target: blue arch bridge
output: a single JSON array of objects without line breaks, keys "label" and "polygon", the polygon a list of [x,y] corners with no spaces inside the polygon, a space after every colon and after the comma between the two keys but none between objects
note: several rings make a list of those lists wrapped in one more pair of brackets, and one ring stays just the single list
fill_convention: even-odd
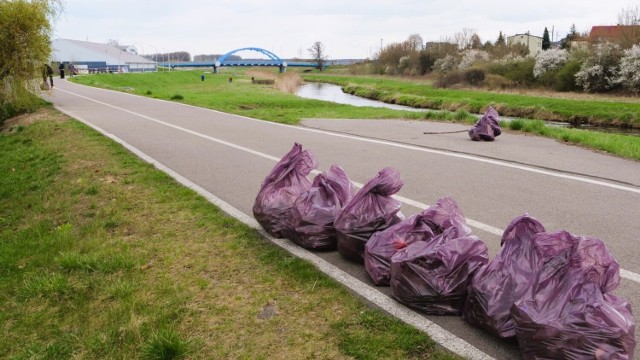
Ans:
[{"label": "blue arch bridge", "polygon": [[[282,59],[272,52],[267,50],[255,47],[247,47],[234,50],[227,53],[222,56],[214,62],[159,62],[157,66],[162,66],[171,68],[182,67],[213,67],[214,73],[218,73],[218,68],[225,66],[267,66],[278,67],[281,73],[285,73],[287,67],[313,67],[318,68],[319,64],[316,62],[288,62]],[[233,54],[242,51],[252,51],[260,53],[267,56],[269,59],[249,60],[226,60]],[[329,66],[324,64],[323,63],[323,67]]]}]

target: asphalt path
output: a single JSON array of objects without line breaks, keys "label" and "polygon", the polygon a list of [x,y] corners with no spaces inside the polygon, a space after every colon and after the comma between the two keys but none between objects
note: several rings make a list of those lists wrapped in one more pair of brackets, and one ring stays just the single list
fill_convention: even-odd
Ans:
[{"label": "asphalt path", "polygon": [[[622,266],[622,281],[615,294],[630,300],[635,315],[640,313],[640,184],[640,163],[533,136],[503,134],[493,143],[472,143],[465,133],[449,133],[469,128],[464,126],[420,121],[305,120],[301,126],[287,126],[185,105],[83,86],[60,80],[50,95],[45,95],[59,110],[96,128],[121,142],[147,160],[220,200],[246,218],[251,218],[253,203],[261,182],[277,161],[296,141],[315,153],[322,171],[334,164],[340,164],[355,183],[363,184],[387,165],[398,169],[406,184],[397,196],[403,201],[402,213],[412,215],[443,196],[451,196],[456,200],[473,228],[473,233],[487,243],[491,258],[498,252],[502,229],[514,218],[526,212],[541,221],[549,232],[562,229],[578,234],[601,238]],[[516,359],[520,357],[515,343],[496,339],[484,332],[468,325],[459,317],[419,316],[419,320],[408,321],[419,328],[422,322],[437,340],[466,344],[469,348],[460,352],[471,358]],[[297,249],[296,253],[311,260],[324,271],[337,274],[343,283],[355,283],[351,290],[370,300],[379,297],[373,304],[406,321],[406,309],[389,299],[389,288],[374,288],[362,266],[343,260],[337,252],[311,253]],[[640,358],[640,350],[636,349],[635,357]]]}]

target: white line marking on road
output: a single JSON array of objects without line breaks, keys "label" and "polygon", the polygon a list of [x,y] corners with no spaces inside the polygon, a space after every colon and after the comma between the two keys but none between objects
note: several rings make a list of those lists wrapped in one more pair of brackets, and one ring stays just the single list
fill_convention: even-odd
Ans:
[{"label": "white line marking on road", "polygon": [[[494,165],[555,177],[621,190],[640,194],[640,189],[632,187],[610,183],[603,181],[541,169],[497,160],[484,158],[466,154],[455,153],[442,150],[430,149],[413,145],[402,144],[383,140],[366,138],[353,135],[336,133],[324,130],[301,127],[250,118],[245,116],[225,113],[220,111],[193,106],[188,104],[178,103],[160,99],[153,99],[171,104],[209,111],[221,114],[235,116],[255,122],[272,126],[277,126],[297,129],[298,130],[317,133],[354,140],[390,146],[440,155],[454,157],[474,161],[482,162]],[[138,97],[148,100],[150,99],[146,97],[112,90],[96,88],[91,88],[97,90]],[[111,105],[65,90],[60,90],[68,93],[119,109],[118,107]],[[120,109],[127,112],[131,111]],[[146,118],[145,115],[139,115]]]},{"label": "white line marking on road", "polygon": [[[59,90],[84,99],[118,110],[179,130],[190,134],[199,137],[212,141],[243,151],[277,162],[280,158],[251,149],[200,133],[172,124],[141,114],[113,105],[78,94],[69,91],[58,89]],[[490,233],[499,236],[503,235],[503,230],[494,227],[490,225],[486,224],[467,218],[468,224],[476,228]],[[396,196],[396,198],[406,204],[422,209],[426,209],[429,205],[404,197]],[[621,269],[620,276],[640,284],[640,274]],[[349,136],[345,137],[361,140],[368,140],[360,138]],[[338,134],[327,133],[333,135],[340,135]],[[356,184],[361,187],[363,184]],[[373,142],[381,142],[377,140]],[[614,184],[607,184],[613,186]],[[629,188],[631,190],[637,190]]]},{"label": "white line marking on road", "polygon": [[295,245],[284,239],[277,239],[267,234],[253,217],[242,212],[166,166],[140,150],[114,135],[70,112],[59,109],[121,145],[139,157],[167,174],[183,185],[191,189],[205,198],[230,216],[255,229],[263,236],[278,246],[298,257],[309,261],[321,271],[358,294],[363,298],[379,307],[384,311],[426,333],[435,341],[452,352],[469,359],[478,360],[490,360],[495,359],[467,342],[427,319],[418,313],[397,303],[381,292],[359,280],[307,250]]}]

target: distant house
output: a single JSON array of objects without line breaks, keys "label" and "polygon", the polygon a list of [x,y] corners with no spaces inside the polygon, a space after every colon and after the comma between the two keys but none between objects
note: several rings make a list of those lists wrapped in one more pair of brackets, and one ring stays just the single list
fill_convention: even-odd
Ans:
[{"label": "distant house", "polygon": [[617,25],[613,26],[593,26],[589,35],[589,40],[592,44],[606,41],[618,43],[624,48],[632,47],[632,45],[640,43],[640,25]]},{"label": "distant house", "polygon": [[153,61],[129,52],[129,46],[123,50],[118,47],[106,44],[67,39],[56,39],[52,41],[52,49],[51,62],[71,63],[78,65],[86,65],[89,72],[99,71],[120,72],[145,72],[157,70],[157,63]]},{"label": "distant house", "polygon": [[542,37],[535,36],[528,34],[518,34],[511,36],[507,37],[507,45],[512,46],[518,44],[522,44],[528,49],[531,56],[535,56],[542,51]]}]

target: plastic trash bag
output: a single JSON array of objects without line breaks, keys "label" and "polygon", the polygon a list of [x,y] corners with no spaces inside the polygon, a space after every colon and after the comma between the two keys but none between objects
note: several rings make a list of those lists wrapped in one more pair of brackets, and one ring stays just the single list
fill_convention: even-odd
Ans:
[{"label": "plastic trash bag", "polygon": [[499,116],[497,112],[494,108],[490,106],[485,113],[468,132],[471,140],[476,141],[484,140],[485,141],[492,141],[501,134],[501,128],[498,121],[499,120]]},{"label": "plastic trash bag", "polygon": [[457,230],[457,237],[469,235],[472,231],[467,225],[464,216],[453,198],[444,197],[438,200],[436,204],[421,212],[390,227],[385,230],[375,233],[365,245],[364,265],[375,285],[388,287],[391,274],[391,258],[396,252],[417,241],[427,241],[442,233],[444,229],[453,228]]},{"label": "plastic trash bag", "polygon": [[635,325],[629,302],[608,293],[619,285],[619,265],[607,250],[603,242],[597,239],[576,237],[564,231],[554,233],[540,233],[534,237],[534,246],[547,260],[535,279],[534,292],[535,296],[515,303],[511,311],[516,327],[516,333],[522,355],[526,359],[632,359],[635,347]]},{"label": "plastic trash bag", "polygon": [[254,217],[267,232],[277,238],[283,237],[282,230],[287,228],[287,221],[291,214],[291,209],[298,196],[304,191],[310,188],[311,184],[307,176],[310,172],[318,166],[315,156],[307,150],[302,150],[301,144],[295,143],[291,150],[277,163],[263,182],[254,203],[253,210]]},{"label": "plastic trash bag", "polygon": [[414,242],[398,252],[391,258],[391,278],[390,283],[393,297],[404,304],[428,314],[441,315],[457,315],[461,314],[465,301],[468,284],[477,269],[488,262],[488,250],[485,244],[478,238],[474,236],[457,237],[457,228],[448,228],[441,234],[429,241]]},{"label": "plastic trash bag", "polygon": [[363,261],[365,244],[375,232],[383,230],[402,220],[403,216],[400,212],[401,203],[391,197],[403,187],[403,181],[398,171],[392,168],[384,168],[373,178],[366,183],[339,213],[334,224],[337,231],[337,247],[340,254],[346,258],[361,262]]},{"label": "plastic trash bag", "polygon": [[316,176],[310,188],[300,194],[294,203],[291,213],[289,228],[284,231],[284,236],[305,248],[317,250],[330,250],[336,248],[336,232],[334,226],[334,222],[338,213],[342,208],[355,194],[355,189],[344,170],[339,165],[333,165],[330,169]]},{"label": "plastic trash bag", "polygon": [[484,329],[499,337],[505,338],[515,336],[515,325],[510,313],[512,305],[519,300],[530,297],[535,275],[543,265],[543,259],[533,248],[533,237],[537,234],[545,231],[544,226],[535,219],[526,214],[516,218],[508,225],[503,234],[501,241],[502,248],[492,261],[478,270],[468,288],[468,294],[463,315],[465,320],[469,323]]}]

